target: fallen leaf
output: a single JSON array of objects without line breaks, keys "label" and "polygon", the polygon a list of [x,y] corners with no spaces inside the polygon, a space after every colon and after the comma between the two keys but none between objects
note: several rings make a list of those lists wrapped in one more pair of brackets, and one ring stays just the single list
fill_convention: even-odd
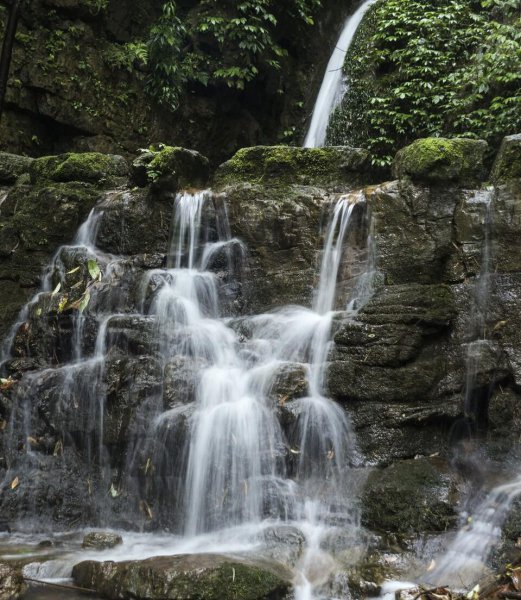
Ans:
[{"label": "fallen leaf", "polygon": [[99,266],[95,259],[89,259],[87,263],[87,267],[90,275],[93,280],[95,280],[99,278],[101,274],[101,271]]},{"label": "fallen leaf", "polygon": [[142,500],[139,505],[141,510],[142,510],[149,519],[153,519],[153,513],[150,507],[146,501]]},{"label": "fallen leaf", "polygon": [[52,296],[56,296],[54,295],[58,294],[61,289],[61,283],[58,283],[54,290],[53,291],[51,295]]},{"label": "fallen leaf", "polygon": [[79,266],[71,270],[66,273],[68,275],[73,274],[80,270],[80,267]]},{"label": "fallen leaf", "polygon": [[427,572],[429,572],[433,571],[436,565],[436,561],[433,559],[432,559],[427,569]]},{"label": "fallen leaf", "polygon": [[39,444],[38,440],[35,438],[31,436],[28,436],[27,438],[27,442],[32,445],[34,446],[38,446]]},{"label": "fallen leaf", "polygon": [[492,330],[493,332],[497,331],[505,326],[508,322],[508,320],[503,320],[498,322],[494,325],[494,326]]},{"label": "fallen leaf", "polygon": [[63,443],[60,439],[58,442],[56,442],[53,453],[53,456],[57,457],[62,455],[63,453]]},{"label": "fallen leaf", "polygon": [[79,304],[78,308],[80,313],[83,313],[84,311],[87,307],[90,301],[90,294],[87,290],[84,295],[82,297]]},{"label": "fallen leaf", "polygon": [[12,481],[10,486],[12,490],[16,489],[19,485],[20,481],[18,477],[17,477]]},{"label": "fallen leaf", "polygon": [[62,313],[66,306],[67,306],[68,301],[68,297],[69,296],[65,295],[60,299],[60,301],[58,305],[58,313]]},{"label": "fallen leaf", "polygon": [[11,377],[7,377],[9,378],[0,378],[0,391],[6,391],[13,387],[15,385],[16,381],[16,380]]}]

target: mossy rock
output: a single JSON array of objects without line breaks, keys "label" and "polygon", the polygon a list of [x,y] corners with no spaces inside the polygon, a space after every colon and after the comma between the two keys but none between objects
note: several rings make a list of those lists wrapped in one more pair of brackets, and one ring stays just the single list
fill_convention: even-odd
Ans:
[{"label": "mossy rock", "polygon": [[215,177],[215,183],[218,188],[247,182],[252,184],[275,185],[287,185],[291,184],[353,187],[361,185],[369,180],[369,157],[365,150],[347,147],[307,148],[284,146],[258,146],[240,150],[228,161],[219,167]]},{"label": "mossy rock", "polygon": [[382,532],[394,532],[405,536],[420,533],[445,531],[455,524],[456,512],[451,501],[453,492],[450,475],[444,470],[443,465],[437,465],[428,459],[398,461],[386,469],[375,470],[369,475],[362,499],[362,523],[370,529]]},{"label": "mossy rock", "polygon": [[283,569],[277,570],[270,564],[257,564],[241,562],[236,559],[220,555],[200,554],[156,557],[141,561],[107,562],[85,561],[74,566],[73,571],[73,578],[76,584],[96,591],[108,599],[129,598],[152,600],[168,598],[175,598],[179,600],[261,600],[267,598],[273,600],[284,599],[290,590],[290,574]]},{"label": "mossy rock", "polygon": [[4,152],[0,152],[0,183],[5,184],[14,183],[19,176],[28,172],[34,159]]},{"label": "mossy rock", "polygon": [[399,151],[396,156],[393,167],[393,174],[398,178],[407,177],[415,181],[439,184],[455,184],[463,186],[477,186],[485,179],[485,172],[483,164],[484,156],[488,146],[485,141],[462,138],[449,139],[443,138],[423,138],[416,141]]},{"label": "mossy rock", "polygon": [[133,162],[132,169],[133,180],[139,185],[143,186],[150,182],[154,182],[160,185],[162,180],[178,188],[205,188],[209,180],[210,168],[208,159],[196,151],[178,147],[167,146],[158,152],[147,152]]},{"label": "mossy rock", "polygon": [[71,153],[55,156],[49,156],[35,159],[31,166],[31,181],[35,183],[50,181],[61,182],[71,182],[75,181],[92,183],[102,186],[115,185],[128,175],[128,166],[124,158],[120,156],[91,152],[85,153]]},{"label": "mossy rock", "polygon": [[492,170],[491,179],[495,182],[502,182],[517,179],[521,179],[521,134],[517,134],[505,137],[502,143]]}]

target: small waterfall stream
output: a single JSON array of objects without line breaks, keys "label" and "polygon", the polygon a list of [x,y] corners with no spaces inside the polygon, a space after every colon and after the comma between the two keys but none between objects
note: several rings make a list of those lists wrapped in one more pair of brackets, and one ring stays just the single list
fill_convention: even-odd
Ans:
[{"label": "small waterfall stream", "polygon": [[[293,525],[306,540],[305,549],[296,567],[296,594],[302,600],[314,597],[329,582],[337,564],[323,547],[325,537],[340,526],[355,540],[359,526],[351,467],[360,462],[348,414],[324,394],[325,370],[335,309],[357,311],[372,294],[363,273],[348,302],[338,307],[337,283],[349,230],[367,221],[353,216],[365,210],[365,197],[359,192],[341,196],[331,208],[313,307],[286,306],[264,314],[235,318],[227,316],[222,300],[223,283],[211,268],[215,260],[225,261],[231,278],[237,277],[248,250],[231,234],[224,200],[206,191],[177,194],[173,211],[171,240],[165,268],[147,269],[140,284],[139,314],[121,313],[126,295],[116,287],[124,274],[129,275],[124,258],[105,254],[96,248],[96,233],[103,216],[103,203],[92,211],[71,245],[60,248],[49,268],[41,291],[22,312],[21,322],[45,303],[54,302],[59,286],[70,288],[70,279],[79,269],[71,264],[88,264],[91,281],[76,305],[89,296],[85,311],[72,311],[70,362],[28,373],[20,382],[15,419],[12,424],[9,480],[17,473],[30,478],[30,469],[45,460],[29,444],[34,427],[33,403],[51,377],[54,381],[60,434],[53,455],[71,446],[84,454],[113,499],[129,489],[140,500],[137,511],[152,513],[146,496],[152,492],[156,505],[166,507],[165,515],[174,515],[171,552],[206,551],[225,538],[224,547],[262,554],[266,530],[280,522]],[[163,389],[152,391],[144,400],[124,465],[116,469],[107,440],[106,408],[110,393],[107,376],[114,351],[121,343],[119,328],[128,320],[151,328],[163,384],[173,368],[188,368],[190,385],[167,407],[162,401]],[[289,375],[297,378],[298,393],[289,398],[273,395],[278,380]],[[138,554],[149,557],[165,550],[155,537],[141,544]],[[114,518],[104,508],[108,501],[106,493],[96,499],[102,524],[110,526]],[[50,563],[45,572],[48,577],[62,577],[72,565]],[[89,349],[83,338],[93,319],[96,326],[95,342]],[[24,442],[26,458],[17,463],[16,450]],[[15,330],[5,346],[12,346],[17,335]],[[281,413],[290,424],[282,425]]]},{"label": "small waterfall stream", "polygon": [[367,11],[375,0],[365,0],[352,16],[347,18],[329,61],[326,70],[314,107],[309,128],[304,143],[304,147],[319,147],[324,146],[330,117],[341,101],[348,87],[343,78],[343,66],[346,54]]}]

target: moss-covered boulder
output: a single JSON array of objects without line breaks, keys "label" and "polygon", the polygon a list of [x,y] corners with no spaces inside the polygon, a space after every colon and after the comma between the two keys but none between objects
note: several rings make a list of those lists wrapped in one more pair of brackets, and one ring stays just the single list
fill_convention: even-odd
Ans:
[{"label": "moss-covered boulder", "polygon": [[514,179],[521,179],[521,134],[516,134],[504,138],[492,170],[491,179],[497,183]]},{"label": "moss-covered boulder", "polygon": [[277,185],[299,184],[304,185],[339,186],[350,188],[362,185],[370,180],[369,172],[370,166],[368,154],[365,150],[347,147],[304,148],[285,146],[259,146],[239,150],[231,159],[220,166],[215,177],[215,184],[220,187],[247,182],[254,184]]},{"label": "moss-covered boulder", "polygon": [[449,139],[443,138],[423,138],[416,141],[399,151],[396,156],[393,167],[393,173],[398,178],[408,177],[414,181],[421,181],[436,184],[457,184],[463,186],[470,186],[479,184],[485,177],[483,162],[484,156],[488,146],[485,141],[462,138]]},{"label": "moss-covered boulder", "polygon": [[34,159],[5,152],[0,152],[0,184],[7,184],[14,183],[19,176],[28,172]]},{"label": "moss-covered boulder", "polygon": [[178,147],[167,146],[158,151],[146,151],[132,163],[132,178],[137,185],[144,186],[150,183],[169,185],[173,191],[178,188],[205,188],[208,182],[210,169],[208,159],[196,151]]},{"label": "moss-covered boulder", "polygon": [[156,557],[141,561],[108,562],[85,561],[74,566],[73,571],[73,578],[76,584],[96,591],[101,595],[109,599],[131,598],[147,600],[163,600],[168,597],[180,600],[258,600],[266,599],[276,600],[285,598],[290,590],[290,574],[284,570],[277,570],[268,563],[262,565],[243,562],[223,555],[202,554]]},{"label": "moss-covered boulder", "polygon": [[36,159],[31,166],[31,179],[33,183],[49,181],[60,182],[71,182],[76,181],[92,183],[102,186],[115,185],[120,180],[128,175],[128,166],[124,158],[120,156],[93,152],[71,153],[55,156],[49,156]]},{"label": "moss-covered boulder", "polygon": [[362,522],[368,528],[386,533],[395,532],[403,535],[427,532],[438,532],[447,530],[455,524],[456,517],[452,496],[454,492],[450,475],[446,471],[443,464],[436,464],[427,459],[400,461],[387,468],[373,471],[367,481],[362,500]]}]

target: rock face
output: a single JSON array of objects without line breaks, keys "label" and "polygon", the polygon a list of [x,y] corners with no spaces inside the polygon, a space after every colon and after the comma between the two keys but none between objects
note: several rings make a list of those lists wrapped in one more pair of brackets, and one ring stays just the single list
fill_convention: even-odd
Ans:
[{"label": "rock face", "polygon": [[[375,531],[390,530],[413,536],[451,527],[459,489],[448,472],[451,468],[466,479],[471,471],[477,482],[487,465],[511,453],[520,435],[521,329],[521,184],[517,171],[510,171],[520,149],[516,136],[507,139],[494,167],[494,187],[483,186],[483,143],[466,140],[421,140],[397,157],[396,180],[377,184],[362,151],[345,148],[310,150],[262,147],[243,150],[214,174],[218,191],[209,197],[201,222],[209,240],[215,240],[226,210],[234,259],[216,250],[207,267],[219,283],[219,300],[246,357],[250,351],[251,322],[245,317],[288,304],[311,305],[328,209],[342,194],[354,194],[356,225],[349,235],[338,283],[339,292],[327,369],[327,392],[350,414],[363,460],[375,469],[367,485],[364,524]],[[112,156],[70,154],[31,160],[0,154],[0,172],[4,187],[0,197],[0,329],[6,334],[24,302],[38,289],[43,268],[59,245],[67,242],[95,204],[100,214],[95,245],[106,254],[98,259],[102,278],[89,274],[90,251],[64,247],[57,257],[46,288],[28,308],[13,336],[0,394],[0,474],[4,477],[13,458],[25,456],[24,478],[8,488],[19,474],[10,470],[6,492],[0,495],[0,514],[10,522],[31,513],[51,519],[56,527],[100,524],[101,507],[109,506],[110,521],[124,527],[175,528],[182,519],[179,496],[180,481],[169,474],[182,462],[197,384],[194,374],[200,366],[189,357],[168,355],[168,332],[160,329],[155,316],[142,316],[160,282],[154,270],[163,268],[169,256],[171,214],[176,192],[188,185],[208,186],[208,162],[196,153],[178,148],[142,154],[128,171],[125,160]],[[300,399],[308,393],[302,366],[292,362],[280,366],[267,393],[286,432],[294,426]],[[104,325],[105,361],[71,366],[78,304],[88,286],[91,301],[82,314],[81,349],[85,356],[94,353],[98,325],[95,318],[100,306],[112,306],[117,313]],[[355,315],[346,309],[348,294],[371,254],[376,272],[371,296]],[[102,482],[89,458],[101,447],[114,479]],[[143,427],[159,407],[170,419],[153,435],[143,436]],[[65,402],[64,390],[73,378],[76,396],[88,398],[84,403]],[[26,419],[28,410],[32,416],[31,431],[9,427]],[[157,482],[169,492],[154,505]],[[469,435],[476,436],[480,454],[468,448]],[[366,232],[370,231],[375,248],[367,249]],[[443,467],[424,458],[437,454]],[[93,508],[83,511],[86,494]],[[103,438],[99,440],[100,415],[103,419]],[[105,398],[101,416],[97,397]],[[111,255],[119,257],[107,272]],[[99,567],[88,567],[95,578]]]},{"label": "rock face", "polygon": [[175,598],[179,600],[253,600],[281,600],[287,597],[290,589],[289,574],[282,571],[275,571],[267,564],[262,566],[241,562],[225,556],[208,554],[157,557],[141,561],[113,562],[103,562],[87,561],[77,564],[73,569],[73,579],[77,585],[95,590],[106,598],[116,600],[120,598],[132,597],[138,600],[162,600],[166,598]]},{"label": "rock face", "polygon": [[[22,11],[15,43],[5,111],[0,128],[0,149],[33,156],[68,151],[96,151],[127,155],[149,145],[150,140],[173,141],[199,150],[212,158],[215,164],[229,157],[240,147],[263,143],[274,143],[289,135],[297,141],[301,133],[302,124],[293,132],[293,124],[304,122],[311,108],[330,50],[324,38],[336,39],[338,25],[349,13],[355,3],[326,0],[319,14],[321,35],[310,35],[311,27],[298,28],[290,21],[284,24],[276,35],[289,52],[282,62],[282,73],[260,78],[241,91],[231,90],[226,86],[191,87],[181,99],[177,111],[156,104],[147,92],[153,65],[147,65],[146,45],[151,29],[161,15],[162,3],[155,0],[143,0],[138,4],[132,0],[35,0]],[[180,22],[187,23],[198,8],[198,2],[187,1],[179,7]],[[7,10],[0,12],[0,28],[4,30]]]}]

